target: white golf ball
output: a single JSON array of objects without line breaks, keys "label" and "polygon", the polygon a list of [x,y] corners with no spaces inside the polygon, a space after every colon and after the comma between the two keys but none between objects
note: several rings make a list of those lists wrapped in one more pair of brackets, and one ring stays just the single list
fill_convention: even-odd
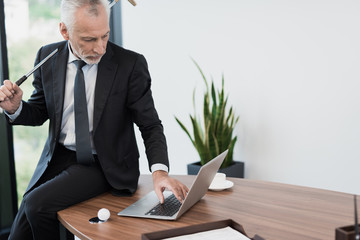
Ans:
[{"label": "white golf ball", "polygon": [[106,221],[108,220],[110,216],[110,212],[109,210],[105,208],[101,208],[98,212],[97,217],[98,215],[98,218],[102,221]]}]

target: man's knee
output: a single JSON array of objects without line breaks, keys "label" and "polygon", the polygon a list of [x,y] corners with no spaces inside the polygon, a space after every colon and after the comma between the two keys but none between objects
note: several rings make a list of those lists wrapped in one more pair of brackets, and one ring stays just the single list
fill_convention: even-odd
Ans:
[{"label": "man's knee", "polygon": [[46,198],[47,197],[40,193],[39,194],[36,190],[31,192],[27,195],[23,201],[24,201],[25,207],[25,213],[27,218],[30,223],[30,225],[35,224],[33,223],[38,222],[39,218],[56,218],[56,211],[55,214],[50,211],[51,207],[51,200]]},{"label": "man's knee", "polygon": [[39,211],[38,207],[37,202],[34,198],[30,192],[23,200],[24,207],[25,213],[26,216],[29,222],[33,222],[34,221],[36,216],[37,216],[37,212]]}]

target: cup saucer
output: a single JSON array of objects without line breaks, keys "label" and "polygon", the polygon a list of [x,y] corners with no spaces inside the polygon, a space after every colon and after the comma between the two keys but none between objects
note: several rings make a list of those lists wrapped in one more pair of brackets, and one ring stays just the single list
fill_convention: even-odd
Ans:
[{"label": "cup saucer", "polygon": [[209,186],[209,190],[214,191],[221,191],[232,187],[235,184],[231,181],[227,180],[222,184],[220,185],[216,185],[212,184]]}]

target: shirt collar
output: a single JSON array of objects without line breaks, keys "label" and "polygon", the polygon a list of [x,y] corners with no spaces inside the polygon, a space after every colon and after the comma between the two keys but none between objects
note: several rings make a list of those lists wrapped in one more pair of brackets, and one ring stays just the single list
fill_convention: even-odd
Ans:
[{"label": "shirt collar", "polygon": [[71,46],[69,40],[68,42],[68,48],[69,54],[68,63],[71,63],[76,60],[79,60],[79,58],[75,56],[71,50]]}]

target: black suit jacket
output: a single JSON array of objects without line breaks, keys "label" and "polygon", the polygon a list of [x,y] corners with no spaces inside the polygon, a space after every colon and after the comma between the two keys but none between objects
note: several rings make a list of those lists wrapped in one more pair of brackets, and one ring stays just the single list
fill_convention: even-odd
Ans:
[{"label": "black suit jacket", "polygon": [[[151,80],[145,58],[139,54],[125,49],[108,42],[106,53],[102,58],[98,66],[98,70],[95,91],[93,138],[99,161],[106,177],[111,186],[115,189],[133,192],[136,190],[139,176],[139,155],[134,132],[134,123],[139,127],[145,145],[147,158],[150,166],[155,163],[160,163],[168,165],[167,147],[162,125],[154,106],[151,90]],[[39,161],[28,187],[27,191],[37,182],[46,169],[53,155],[59,136],[63,111],[65,81],[68,56],[68,45],[67,40],[42,47],[37,54],[36,64],[46,57],[49,53],[58,48],[58,52],[51,58],[38,70],[34,74],[34,91],[30,98],[27,102],[23,101],[23,108],[20,115],[12,124],[17,124],[35,126],[40,125],[49,119],[49,134]]]}]

